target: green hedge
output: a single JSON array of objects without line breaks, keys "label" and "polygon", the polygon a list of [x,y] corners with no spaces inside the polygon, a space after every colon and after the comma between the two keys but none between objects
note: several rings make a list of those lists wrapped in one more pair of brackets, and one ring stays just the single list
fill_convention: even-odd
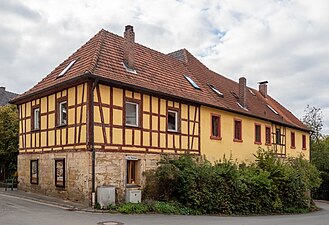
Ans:
[{"label": "green hedge", "polygon": [[185,155],[175,159],[163,159],[156,170],[146,172],[146,186],[143,193],[144,198],[159,201],[176,202],[191,210],[205,214],[258,214],[294,212],[306,211],[309,209],[310,197],[307,193],[320,185],[321,181],[319,177],[319,173],[315,167],[301,157],[297,158],[288,158],[284,160],[276,158],[272,151],[268,151],[263,149],[259,149],[256,155],[256,162],[247,166],[244,164],[239,165],[231,160],[224,160],[213,165],[207,161],[201,161],[191,156]]}]

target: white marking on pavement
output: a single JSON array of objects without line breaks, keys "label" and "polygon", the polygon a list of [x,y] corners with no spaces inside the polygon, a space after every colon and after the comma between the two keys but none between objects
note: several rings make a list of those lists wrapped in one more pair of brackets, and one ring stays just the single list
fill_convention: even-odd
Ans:
[{"label": "white marking on pavement", "polygon": [[27,201],[30,202],[37,203],[37,204],[49,206],[58,208],[67,210],[69,209],[73,209],[71,208],[62,206],[54,204],[48,203],[43,202],[31,199],[15,196],[9,195],[8,195],[0,193],[1,196],[14,198]]}]

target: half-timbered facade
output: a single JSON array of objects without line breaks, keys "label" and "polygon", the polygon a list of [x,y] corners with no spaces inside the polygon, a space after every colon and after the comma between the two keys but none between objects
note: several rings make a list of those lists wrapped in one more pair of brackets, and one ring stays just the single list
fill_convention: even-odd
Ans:
[{"label": "half-timbered facade", "polygon": [[212,162],[223,157],[235,159],[239,161],[250,161],[258,147],[273,148],[279,157],[303,155],[309,158],[309,130],[287,110],[267,94],[267,82],[259,83],[259,91],[246,86],[246,78],[240,78],[239,82],[235,82],[211,71],[184,49],[166,55],[135,43],[133,27],[127,25],[123,38],[103,29],[35,86],[12,101],[19,108],[19,154],[18,159],[19,189],[34,191],[82,202],[89,203],[98,186],[109,185],[115,186],[119,200],[129,188],[144,187],[143,171],[156,167],[158,161],[163,154],[190,154],[203,155]]}]

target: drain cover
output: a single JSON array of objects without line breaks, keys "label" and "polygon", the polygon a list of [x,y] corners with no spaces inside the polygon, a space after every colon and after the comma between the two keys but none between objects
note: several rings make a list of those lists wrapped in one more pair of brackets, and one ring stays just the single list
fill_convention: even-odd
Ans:
[{"label": "drain cover", "polygon": [[114,221],[103,221],[105,222],[100,222],[96,224],[98,225],[125,225],[123,223]]}]

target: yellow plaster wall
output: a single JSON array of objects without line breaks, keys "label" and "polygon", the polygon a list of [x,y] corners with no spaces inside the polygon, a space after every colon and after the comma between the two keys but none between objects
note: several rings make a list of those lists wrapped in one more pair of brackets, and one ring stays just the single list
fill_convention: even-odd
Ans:
[{"label": "yellow plaster wall", "polygon": [[[213,162],[224,157],[239,161],[251,162],[255,159],[253,155],[260,146],[265,149],[273,147],[265,145],[265,126],[271,127],[271,132],[274,132],[270,122],[257,119],[208,107],[202,106],[201,109],[201,154],[206,156],[207,159]],[[290,149],[291,144],[290,141],[290,135],[291,129],[286,127],[286,155],[297,156],[301,151],[308,160],[309,156],[309,149],[305,150],[302,150],[302,133],[307,135],[307,146],[309,146],[309,137],[307,133],[296,130],[294,130],[296,137],[296,149]],[[221,140],[213,139],[210,138],[211,132],[211,113],[221,115]],[[240,119],[242,122],[242,142],[237,142],[233,141],[234,137],[234,119]],[[256,123],[261,125],[261,144],[255,144],[255,125]],[[272,142],[272,135],[271,140]]]}]

